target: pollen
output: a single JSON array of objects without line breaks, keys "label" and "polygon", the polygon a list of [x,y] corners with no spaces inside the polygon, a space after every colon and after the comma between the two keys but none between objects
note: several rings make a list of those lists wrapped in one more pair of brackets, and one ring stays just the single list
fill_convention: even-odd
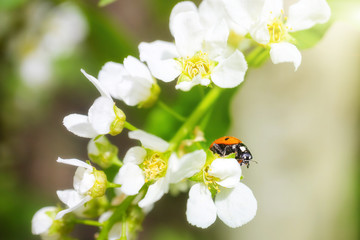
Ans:
[{"label": "pollen", "polygon": [[202,51],[198,51],[194,56],[181,58],[179,60],[180,63],[182,68],[182,74],[190,78],[191,79],[200,74],[201,78],[205,78],[209,77],[213,68],[213,61],[210,60],[207,54],[208,53],[203,53]]},{"label": "pollen", "polygon": [[282,9],[280,16],[274,18],[267,26],[269,32],[270,38],[270,43],[278,43],[286,39],[286,38],[288,34],[288,27],[285,26],[285,22],[287,19],[286,15],[284,18],[284,13]]},{"label": "pollen", "polygon": [[213,189],[217,192],[220,192],[219,186],[217,182],[219,179],[215,177],[210,175],[208,172],[210,170],[209,167],[206,167],[203,171],[203,180],[209,190]]},{"label": "pollen", "polygon": [[145,182],[148,182],[152,180],[155,180],[163,176],[166,171],[167,166],[166,162],[162,159],[160,154],[156,153],[154,153],[146,159],[143,163],[143,167],[145,174]]}]

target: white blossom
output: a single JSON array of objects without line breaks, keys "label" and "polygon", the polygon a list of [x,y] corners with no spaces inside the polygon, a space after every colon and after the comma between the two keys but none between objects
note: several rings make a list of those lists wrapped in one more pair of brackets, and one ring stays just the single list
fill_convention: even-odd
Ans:
[{"label": "white blossom", "polygon": [[[191,187],[187,204],[186,216],[189,223],[201,228],[206,228],[215,222],[217,216],[227,225],[234,228],[239,227],[253,219],[256,213],[257,207],[257,202],[252,192],[247,186],[240,182],[241,173],[241,169],[236,159],[228,159],[218,158],[213,161],[210,166],[203,169],[203,182],[197,183]],[[210,189],[217,191],[214,198]]]},{"label": "white blossom", "polygon": [[85,203],[96,197],[104,195],[106,188],[106,175],[102,172],[97,170],[89,164],[86,163],[77,159],[64,159],[58,158],[57,162],[79,167],[76,170],[74,177],[73,184],[74,189],[70,189],[59,191],[57,191],[57,195],[62,202],[68,206],[68,208],[59,212],[56,216],[56,219],[60,219],[66,214],[74,211],[84,206]]},{"label": "white blossom", "polygon": [[99,73],[98,79],[110,93],[113,98],[124,101],[127,105],[132,106],[138,105],[143,106],[152,105],[157,98],[160,90],[146,65],[137,59],[131,56],[124,59],[124,64],[112,62],[108,62],[104,65]]},{"label": "white blossom", "polygon": [[149,187],[144,198],[139,202],[139,206],[143,208],[151,205],[160,199],[164,194],[168,192],[170,183],[176,183],[184,179],[193,175],[200,170],[203,164],[205,163],[206,155],[203,150],[190,153],[185,155],[179,160],[175,153],[168,157],[165,153],[170,145],[162,139],[141,130],[129,132],[129,138],[140,140],[142,147],[133,147],[129,149],[124,158],[124,164],[115,178],[114,182],[121,184],[121,191],[128,195],[133,195],[138,194],[140,190],[145,183],[150,183]]},{"label": "white blossom", "polygon": [[227,42],[229,34],[229,29],[224,18],[221,19],[215,23],[208,21],[210,15],[205,11],[199,11],[193,2],[185,1],[179,3],[174,7],[170,16],[170,30],[175,40],[175,44],[169,42],[157,41],[150,43],[140,43],[139,48],[141,60],[147,63],[152,74],[157,78],[163,81],[168,82],[178,78],[176,88],[184,91],[188,91],[194,86],[199,84],[207,87],[211,83],[223,88],[233,88],[240,84],[243,80],[247,68],[247,64],[243,55],[239,50],[231,51],[227,47]]},{"label": "white blossom", "polygon": [[49,231],[55,220],[55,216],[58,210],[58,208],[53,206],[47,206],[49,207],[44,207],[37,211],[34,215],[32,219],[32,234],[36,235],[40,235],[42,240],[56,240],[61,239],[61,237],[59,233],[50,233]]},{"label": "white blossom", "polygon": [[88,74],[83,70],[81,70],[84,75],[91,81],[98,90],[100,92],[101,96],[94,101],[93,105],[89,108],[88,115],[76,114],[71,114],[65,117],[63,121],[64,126],[71,132],[78,136],[88,138],[94,138],[99,135],[106,134],[110,134],[115,135],[121,132],[123,128],[125,121],[125,114],[118,108],[116,106],[109,93],[106,89],[103,84],[99,82],[96,78]]},{"label": "white blossom", "polygon": [[[296,71],[301,63],[301,54],[293,43],[292,32],[308,29],[319,23],[324,23],[329,20],[331,13],[330,8],[325,0],[300,0],[289,7],[288,16],[284,11],[283,0],[261,0],[245,1],[229,0],[224,2],[229,14],[236,23],[240,25],[246,24],[249,29],[250,36],[260,44],[270,47],[270,56],[273,63],[289,62],[293,63]],[[238,14],[245,10],[246,14]]]}]

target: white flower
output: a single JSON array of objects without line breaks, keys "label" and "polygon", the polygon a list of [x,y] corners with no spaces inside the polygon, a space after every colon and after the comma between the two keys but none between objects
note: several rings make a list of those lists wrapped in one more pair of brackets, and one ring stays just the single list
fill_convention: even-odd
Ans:
[{"label": "white flower", "polygon": [[[301,54],[294,44],[292,42],[291,32],[293,32],[308,29],[319,23],[324,23],[329,20],[331,13],[330,8],[325,0],[301,0],[289,7],[288,16],[285,16],[282,0],[264,0],[244,1],[228,0],[230,1],[225,1],[226,7],[230,15],[236,23],[243,24],[243,22],[253,22],[249,31],[253,39],[259,43],[270,47],[270,56],[274,64],[285,62],[293,62],[296,71],[301,62]],[[245,11],[248,13],[244,15],[239,14],[240,10],[242,12],[252,6],[252,11]],[[245,16],[245,21],[243,16]]]},{"label": "white flower", "polygon": [[66,164],[78,167],[75,173],[74,178],[73,185],[74,189],[66,189],[68,190],[57,191],[57,195],[62,202],[68,206],[68,209],[62,210],[56,215],[56,219],[60,219],[66,214],[80,208],[87,202],[96,197],[104,196],[107,182],[106,176],[102,171],[98,171],[90,165],[84,162],[77,159],[64,159],[58,158],[57,162]]},{"label": "white flower", "polygon": [[58,211],[58,207],[48,206],[50,207],[46,207],[42,208],[36,212],[32,219],[32,234],[36,235],[40,235],[42,239],[47,240],[55,240],[60,239],[60,235],[58,233],[54,233],[50,234],[49,231],[55,220],[55,216]]},{"label": "white flower", "polygon": [[104,65],[99,73],[98,80],[102,82],[113,98],[124,101],[127,105],[132,106],[138,105],[143,106],[152,105],[157,98],[160,91],[160,89],[152,76],[146,65],[130,55],[125,59],[123,64],[112,62],[108,62]]},{"label": "white flower", "polygon": [[216,85],[223,88],[233,88],[240,84],[243,80],[247,68],[247,64],[243,55],[240,51],[236,50],[230,52],[227,46],[227,41],[229,34],[229,30],[227,25],[225,19],[220,20],[214,24],[207,21],[209,15],[200,13],[193,2],[185,1],[177,4],[173,9],[170,18],[170,30],[175,40],[175,44],[169,42],[157,41],[150,43],[142,43],[139,45],[140,59],[148,64],[150,70],[155,77],[168,83],[178,77],[176,88],[184,91],[188,91],[194,86],[199,84],[207,86],[212,82]]},{"label": "white flower", "polygon": [[[203,168],[203,173],[204,183],[197,183],[191,187],[187,204],[186,216],[189,223],[198,227],[206,228],[215,222],[217,216],[227,225],[234,228],[241,226],[254,218],[257,208],[257,202],[251,190],[246,186],[240,182],[241,172],[240,164],[234,159],[224,159],[220,158],[214,160],[209,167]],[[214,201],[210,189],[217,191]]]},{"label": "white flower", "polygon": [[88,115],[75,114],[71,114],[65,117],[63,121],[64,126],[71,132],[81,137],[90,138],[94,138],[99,135],[106,134],[117,135],[122,131],[125,120],[125,114],[118,108],[116,106],[109,93],[104,87],[97,79],[92,76],[88,74],[83,70],[81,70],[84,75],[91,81],[98,90],[100,92],[101,96],[94,101],[93,105],[89,108]]},{"label": "white flower", "polygon": [[204,151],[196,151],[188,154],[179,159],[173,154],[169,157],[169,153],[166,152],[169,146],[167,142],[153,135],[147,133],[141,130],[129,132],[129,138],[140,140],[143,147],[133,147],[129,149],[124,158],[124,164],[115,178],[114,182],[121,184],[121,191],[128,195],[133,195],[137,194],[145,183],[149,183],[150,185],[144,198],[139,202],[139,206],[142,208],[149,206],[160,199],[164,194],[168,192],[170,183],[177,183],[183,179],[191,176],[200,170],[204,163],[205,163],[206,155]]}]

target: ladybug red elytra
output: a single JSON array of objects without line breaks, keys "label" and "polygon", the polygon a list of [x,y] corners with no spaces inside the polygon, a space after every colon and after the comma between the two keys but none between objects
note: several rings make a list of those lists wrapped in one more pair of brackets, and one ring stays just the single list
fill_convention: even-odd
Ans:
[{"label": "ladybug red elytra", "polygon": [[249,167],[249,162],[252,158],[252,156],[246,145],[240,140],[234,137],[229,136],[225,136],[217,139],[211,144],[209,149],[214,153],[218,154],[222,157],[224,157],[230,154],[235,153],[235,158],[239,163],[241,166],[243,163]]}]

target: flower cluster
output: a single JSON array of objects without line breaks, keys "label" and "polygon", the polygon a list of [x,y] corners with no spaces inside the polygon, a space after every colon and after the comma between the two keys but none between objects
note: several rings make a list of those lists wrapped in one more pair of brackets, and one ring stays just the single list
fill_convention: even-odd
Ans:
[{"label": "flower cluster", "polygon": [[[77,166],[74,178],[73,189],[57,191],[58,198],[68,207],[49,207],[38,210],[33,219],[33,234],[40,234],[43,238],[64,239],[71,225],[78,223],[100,226],[99,239],[130,239],[135,238],[145,215],[162,196],[170,192],[189,190],[186,214],[189,223],[201,228],[206,228],[215,222],[217,216],[227,225],[232,228],[239,227],[253,219],[257,210],[257,202],[251,190],[241,182],[242,176],[241,165],[237,154],[227,154],[220,155],[211,151],[201,130],[200,121],[216,100],[221,97],[222,88],[235,88],[243,81],[250,62],[251,51],[258,47],[270,56],[274,63],[292,62],[297,70],[301,61],[301,55],[295,45],[297,40],[291,36],[292,32],[307,29],[318,23],[324,23],[329,19],[330,10],[325,0],[301,0],[289,8],[289,17],[285,16],[281,0],[255,0],[251,1],[231,0],[204,0],[198,7],[190,1],[179,2],[173,9],[170,16],[170,30],[175,42],[167,42],[159,40],[149,43],[142,42],[139,46],[139,59],[129,55],[122,63],[109,62],[104,65],[96,78],[81,70],[87,79],[96,87],[100,94],[89,109],[87,115],[71,114],[65,117],[63,123],[66,128],[77,136],[90,139],[88,147],[89,162],[76,159],[58,159],[57,162]],[[180,117],[169,107],[164,108],[184,123],[169,141],[139,129],[128,122],[125,113],[115,105],[118,100],[129,106],[136,106],[140,108],[149,108],[156,104],[160,94],[160,86],[157,81],[169,82],[176,80],[175,88],[184,91],[189,91],[195,86],[208,87],[206,96],[187,118]],[[139,146],[132,146],[126,153],[121,161],[118,156],[118,148],[110,142],[106,135],[116,136],[124,131],[128,131],[128,138],[140,141]],[[104,170],[98,170],[93,164],[105,169],[115,167],[118,171],[114,179],[109,179]],[[106,194],[106,190],[114,188],[115,196],[110,198]],[[85,219],[98,217],[98,221]]]}]

